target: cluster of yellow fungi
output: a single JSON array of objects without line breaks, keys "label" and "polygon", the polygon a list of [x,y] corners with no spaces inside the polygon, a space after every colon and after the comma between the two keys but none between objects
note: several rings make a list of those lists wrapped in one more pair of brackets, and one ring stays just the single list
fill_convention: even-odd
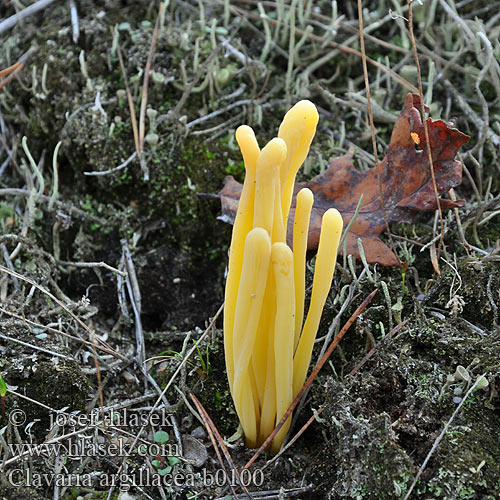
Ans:
[{"label": "cluster of yellow fungi", "polygon": [[[244,159],[246,174],[232,233],[224,307],[224,337],[226,368],[232,396],[245,436],[247,446],[253,448],[261,445],[274,429],[304,384],[323,308],[331,286],[342,227],[342,218],[336,209],[328,209],[323,216],[309,309],[304,323],[305,276],[308,229],[314,198],[310,189],[304,188],[297,194],[293,236],[293,253],[286,241],[287,224],[297,171],[305,160],[315,133],[319,117],[315,106],[310,101],[304,100],[299,102],[287,112],[280,126],[278,137],[272,139],[261,151],[252,128],[241,125],[236,132],[236,138]],[[272,452],[277,452],[283,443],[291,421],[289,417],[271,443]]]}]

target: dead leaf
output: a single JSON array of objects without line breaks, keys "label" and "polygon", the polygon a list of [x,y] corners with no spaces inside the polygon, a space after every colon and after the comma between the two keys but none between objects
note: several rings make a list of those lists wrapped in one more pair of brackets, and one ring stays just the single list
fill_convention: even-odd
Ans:
[{"label": "dead leaf", "polygon": [[[315,250],[318,246],[322,215],[328,208],[333,207],[339,210],[346,226],[351,219],[361,195],[363,199],[360,211],[347,236],[347,253],[360,257],[356,239],[361,238],[366,258],[369,263],[378,263],[385,266],[398,265],[397,257],[378,237],[386,227],[381,206],[377,173],[375,167],[364,171],[357,170],[352,163],[353,151],[349,151],[347,155],[330,159],[330,168],[308,182],[296,184],[295,192],[304,187],[311,188],[315,198],[309,230],[308,249]],[[382,173],[381,180],[385,209],[389,223],[410,223],[419,211],[437,209],[437,204],[433,188],[426,146],[424,128],[420,113],[420,102],[418,94],[408,94],[402,111],[395,125],[386,155],[379,165]],[[468,141],[469,137],[443,121],[428,118],[427,122],[438,194],[442,194],[462,183],[462,164],[454,159],[459,147]],[[233,223],[242,186],[231,176],[227,176],[224,187],[218,195],[222,206],[222,220]],[[465,201],[440,198],[441,209],[462,207]],[[288,223],[288,236],[290,245],[295,211],[295,199],[294,195]]]}]

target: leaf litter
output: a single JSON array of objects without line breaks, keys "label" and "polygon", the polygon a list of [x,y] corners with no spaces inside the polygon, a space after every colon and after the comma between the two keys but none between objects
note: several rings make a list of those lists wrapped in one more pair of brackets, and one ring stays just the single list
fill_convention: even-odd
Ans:
[{"label": "leaf litter", "polygon": [[[346,252],[360,258],[357,238],[361,239],[367,263],[378,263],[385,266],[399,265],[397,257],[379,237],[386,227],[383,214],[384,207],[389,223],[411,223],[420,211],[437,209],[437,202],[433,187],[425,140],[424,127],[419,110],[420,102],[418,95],[409,93],[394,128],[386,154],[380,165],[383,206],[381,202],[377,169],[373,167],[365,171],[357,170],[353,163],[354,149],[350,149],[346,155],[329,159],[330,167],[323,173],[304,183],[297,183],[288,222],[288,237],[290,246],[295,209],[295,196],[301,188],[307,187],[313,191],[315,199],[309,229],[308,250],[314,251],[318,246],[322,216],[327,209],[333,207],[341,212],[346,227],[353,217],[359,200],[363,196],[358,215],[352,224],[346,238]],[[458,149],[469,140],[469,136],[454,128],[451,123],[427,118],[430,146],[432,153],[437,190],[441,196],[462,183],[462,163],[455,159]],[[233,223],[242,186],[231,176],[227,176],[223,188],[218,194],[222,207],[222,220]],[[455,201],[440,197],[439,202],[442,209],[464,207],[464,200]]]}]

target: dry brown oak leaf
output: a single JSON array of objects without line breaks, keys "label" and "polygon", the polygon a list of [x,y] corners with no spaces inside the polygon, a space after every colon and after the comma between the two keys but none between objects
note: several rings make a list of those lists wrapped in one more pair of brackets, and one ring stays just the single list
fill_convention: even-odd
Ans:
[{"label": "dry brown oak leaf", "polygon": [[[388,246],[379,239],[379,235],[386,227],[383,214],[376,167],[361,172],[355,168],[352,161],[353,150],[344,156],[330,159],[330,168],[306,183],[297,183],[288,222],[288,242],[290,246],[295,210],[295,195],[302,187],[308,187],[314,194],[314,202],[309,229],[308,250],[317,250],[322,217],[327,208],[334,207],[341,212],[345,228],[352,218],[361,195],[363,198],[359,213],[347,236],[347,254],[352,254],[359,258],[357,239],[361,238],[366,260],[370,263],[378,263],[385,266],[398,265],[398,259]],[[388,223],[410,223],[418,211],[438,209],[434,191],[426,146],[424,127],[421,119],[419,95],[408,93],[402,111],[395,125],[386,155],[380,163],[382,193]],[[462,163],[454,159],[459,147],[468,141],[469,137],[443,121],[428,118],[427,123],[437,189],[441,195],[462,182]],[[222,220],[233,223],[242,186],[229,175],[222,190],[218,194],[222,207]],[[446,209],[464,206],[464,200],[451,201],[440,197],[440,207]],[[417,151],[416,144],[420,146]]]}]

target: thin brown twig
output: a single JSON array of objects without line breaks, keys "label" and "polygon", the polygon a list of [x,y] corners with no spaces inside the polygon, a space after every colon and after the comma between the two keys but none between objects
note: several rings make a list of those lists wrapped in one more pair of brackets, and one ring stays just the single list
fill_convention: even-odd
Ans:
[{"label": "thin brown twig", "polygon": [[392,338],[392,336],[404,327],[407,323],[409,319],[405,319],[404,321],[397,325],[377,344],[366,354],[363,358],[349,373],[350,376],[354,375],[358,371],[362,368],[367,361],[372,357],[380,346]]},{"label": "thin brown twig", "polygon": [[264,465],[260,470],[262,471],[268,468],[280,458],[286,450],[288,450],[300,437],[309,427],[324,410],[324,408],[319,408],[308,420],[299,430],[289,442],[284,446],[280,450],[277,454]]},{"label": "thin brown twig", "polygon": [[9,82],[23,69],[24,65],[25,64],[18,61],[13,65],[5,69],[0,71],[0,77],[6,77],[1,81],[0,82],[0,90]]},{"label": "thin brown twig", "polygon": [[145,117],[148,100],[148,91],[150,75],[158,38],[159,37],[160,23],[166,3],[161,1],[152,37],[150,49],[144,72],[144,77],[143,81],[141,102],[139,114],[139,158],[141,163],[141,167],[146,178],[149,178],[148,168],[144,163],[142,155],[144,146],[145,130]]},{"label": "thin brown twig", "polygon": [[268,446],[291,414],[302,398],[302,397],[314,380],[319,372],[330,356],[340,341],[347,332],[350,327],[355,320],[369,304],[379,289],[375,289],[365,298],[339,332],[330,345],[323,356],[313,370],[294,400],[290,405],[273,431],[243,468],[246,469],[250,467]]},{"label": "thin brown twig", "polygon": [[104,432],[109,442],[111,443],[111,437],[108,431],[104,410],[104,402],[103,389],[100,370],[96,348],[95,343],[95,333],[93,329],[91,329],[91,342],[93,354],[94,363],[96,370],[96,376],[98,384],[98,388],[100,403],[100,407],[103,425]]},{"label": "thin brown twig", "polygon": [[364,39],[362,2],[361,0],[357,0],[358,10],[359,32],[361,55],[363,70],[369,119],[373,152],[375,163],[375,167],[377,175],[380,202],[383,216],[390,242],[391,250],[396,257],[399,266],[401,269],[402,264],[395,250],[395,246],[390,229],[383,195],[382,182],[382,165],[378,160],[378,156],[374,122],[371,101],[371,94],[368,76],[367,61]]},{"label": "thin brown twig", "polygon": [[[131,121],[135,146],[137,154],[140,159],[141,156],[141,152],[139,144],[139,137],[137,121],[134,104],[128,81],[127,73],[121,52],[119,44],[117,44],[117,52],[119,60],[121,70],[124,80]],[[114,33],[114,29],[110,27],[112,34]]]},{"label": "thin brown twig", "polygon": [[[247,488],[241,483],[239,470],[235,466],[221,436],[212,420],[201,403],[191,391],[190,396],[194,403],[201,417],[211,440],[216,453],[222,468],[225,470],[225,466],[219,451],[219,446],[222,451],[229,465],[235,473],[237,480],[240,484],[248,498],[252,498]],[[233,493],[236,494],[236,491],[230,481],[229,485]]]},{"label": "thin brown twig", "polygon": [[8,75],[14,71],[20,66],[23,64],[18,61],[12,65],[2,70],[0,70],[0,77],[3,77]]},{"label": "thin brown twig", "polygon": [[35,47],[31,47],[20,57],[16,63],[5,69],[0,71],[0,77],[5,77],[0,83],[0,90],[8,83],[17,76],[17,75],[25,66],[29,60],[36,51]]},{"label": "thin brown twig", "polygon": [[316,419],[316,417],[320,415],[324,410],[324,408],[319,408],[308,420],[299,430],[291,440],[284,446],[280,450],[278,454],[274,456],[271,460],[269,460],[261,470],[265,469],[271,465],[282,456],[282,454],[294,444],[307,429]]},{"label": "thin brown twig", "polygon": [[234,464],[227,448],[224,442],[222,437],[210,416],[208,414],[203,406],[193,393],[190,393],[190,397],[198,402],[198,410],[202,412],[211,428],[224,455],[229,465],[234,469],[237,474],[239,481],[239,472]]},{"label": "thin brown twig", "polygon": [[408,24],[414,59],[417,70],[418,91],[425,137],[425,148],[427,152],[431,175],[433,188],[439,216],[441,231],[436,256],[436,263],[433,262],[434,269],[436,274],[440,274],[438,264],[444,237],[444,226],[443,215],[440,202],[435,175],[431,148],[424,101],[423,90],[421,75],[421,70],[417,50],[413,28],[413,21],[412,0],[407,0],[408,8]]},{"label": "thin brown twig", "polygon": [[[403,54],[407,54],[408,50],[402,47],[397,45],[378,38],[372,35],[365,33],[363,33],[364,38],[388,50],[395,52],[399,52]],[[356,29],[355,27],[345,23],[344,29],[353,33],[359,36],[359,29]]]}]

